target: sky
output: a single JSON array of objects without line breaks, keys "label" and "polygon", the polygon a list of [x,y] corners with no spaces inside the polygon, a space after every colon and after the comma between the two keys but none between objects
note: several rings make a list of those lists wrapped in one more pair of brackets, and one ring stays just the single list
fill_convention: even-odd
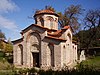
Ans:
[{"label": "sky", "polygon": [[49,5],[55,8],[56,11],[60,12],[64,12],[65,8],[66,8],[73,4],[74,5],[81,5],[83,9],[84,7],[85,11],[85,12],[91,9],[100,9],[100,0],[0,0],[0,31],[1,29],[4,34],[5,32],[6,39],[16,40],[16,39],[21,38],[20,32],[22,32],[20,31],[27,27],[33,23],[34,25],[35,21],[34,23],[34,19],[28,18],[31,17],[34,15],[34,11],[38,9],[45,9],[43,8],[47,5]]}]

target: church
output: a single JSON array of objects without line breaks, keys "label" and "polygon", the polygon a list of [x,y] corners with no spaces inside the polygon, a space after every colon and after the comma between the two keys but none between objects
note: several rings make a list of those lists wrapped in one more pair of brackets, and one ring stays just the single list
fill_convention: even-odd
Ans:
[{"label": "church", "polygon": [[72,40],[73,34],[72,36],[73,31],[71,27],[70,26],[66,26],[59,30],[58,29],[58,21],[59,15],[53,11],[47,9],[43,10],[36,11],[34,16],[35,22],[35,24],[32,24],[26,28],[21,31],[22,38],[12,41],[13,43],[13,62],[15,67],[20,68],[28,68],[37,67],[43,69],[60,69],[64,67],[65,66],[72,66],[76,64],[77,58],[77,45],[74,41],[73,43]]}]

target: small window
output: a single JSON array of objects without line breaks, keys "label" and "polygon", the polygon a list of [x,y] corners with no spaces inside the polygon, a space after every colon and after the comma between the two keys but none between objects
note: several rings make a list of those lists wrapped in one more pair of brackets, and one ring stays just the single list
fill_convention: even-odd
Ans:
[{"label": "small window", "polygon": [[65,48],[65,45],[62,47]]}]

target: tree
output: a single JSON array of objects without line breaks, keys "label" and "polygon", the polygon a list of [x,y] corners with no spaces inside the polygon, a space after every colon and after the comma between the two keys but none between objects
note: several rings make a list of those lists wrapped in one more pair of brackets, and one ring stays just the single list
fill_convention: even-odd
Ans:
[{"label": "tree", "polygon": [[3,42],[4,38],[5,40],[5,35],[0,29],[0,49],[4,49],[4,45],[5,45]]},{"label": "tree", "polygon": [[6,44],[5,52],[8,53],[12,53],[13,49],[13,47],[11,43],[7,43],[9,44]]},{"label": "tree", "polygon": [[6,39],[5,35],[0,29],[0,38],[2,39]]},{"label": "tree", "polygon": [[60,15],[59,22],[60,26],[63,27],[66,25],[70,25],[74,31],[74,32],[78,32],[76,31],[78,30],[80,26],[79,19],[79,15],[81,15],[84,9],[82,9],[81,5],[78,5],[74,6],[76,5],[73,5],[69,6],[69,7],[65,9],[64,14],[62,14],[61,12],[57,13]]},{"label": "tree", "polygon": [[[100,33],[97,31],[94,36],[94,37],[91,38],[92,35],[90,35],[91,30],[82,30],[80,31],[74,36],[78,37],[79,47],[80,48],[86,48],[87,49],[91,47],[100,47],[100,42],[99,37],[100,39]],[[98,26],[97,29],[99,28]],[[91,34],[92,34],[92,33],[91,32]],[[90,41],[91,41],[91,42],[90,43]]]},{"label": "tree", "polygon": [[[89,32],[88,30],[88,39],[87,37],[88,41],[87,40],[86,45],[87,49],[90,47],[94,46],[92,45],[96,46],[96,43],[95,43],[97,41],[99,41],[100,37],[99,34],[100,36],[100,10],[89,10],[86,15],[84,19],[84,23],[85,27],[84,29],[87,30],[88,28]],[[95,42],[94,41],[95,39],[96,41]],[[93,43],[93,41],[94,43],[94,44]]]},{"label": "tree", "polygon": [[100,9],[96,9],[98,10],[89,10],[86,15],[84,19],[84,22],[85,28],[89,29],[94,28],[97,26],[99,27],[100,25]]},{"label": "tree", "polygon": [[11,42],[10,37],[8,40],[8,44],[6,44],[5,52],[10,53],[12,53],[13,49],[13,46]]},{"label": "tree", "polygon": [[4,46],[2,41],[0,41],[0,49],[4,49]]}]

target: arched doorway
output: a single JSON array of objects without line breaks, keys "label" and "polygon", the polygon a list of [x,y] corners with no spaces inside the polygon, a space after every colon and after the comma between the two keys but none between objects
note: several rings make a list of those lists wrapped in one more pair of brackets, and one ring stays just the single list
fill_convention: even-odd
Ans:
[{"label": "arched doorway", "polygon": [[30,38],[30,44],[31,58],[31,64],[33,64],[33,67],[39,67],[40,65],[40,56],[41,42],[40,35],[39,34],[34,32],[35,33],[31,33]]}]

